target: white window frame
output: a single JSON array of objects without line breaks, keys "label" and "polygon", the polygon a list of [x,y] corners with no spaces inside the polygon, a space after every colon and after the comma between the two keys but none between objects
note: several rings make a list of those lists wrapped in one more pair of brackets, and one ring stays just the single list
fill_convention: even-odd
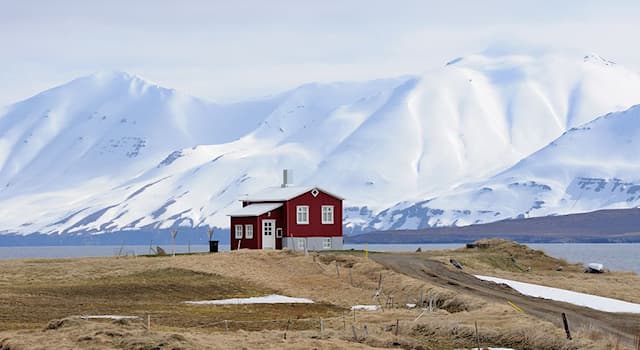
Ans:
[{"label": "white window frame", "polygon": [[305,249],[306,244],[305,243],[305,239],[301,238],[297,238],[296,241],[297,250],[298,249]]},{"label": "white window frame", "polygon": [[283,236],[283,229],[281,228],[276,228],[276,238],[282,238]]},{"label": "white window frame", "polygon": [[[322,224],[334,224],[334,206],[332,205],[323,205],[321,209]],[[325,215],[325,208],[327,211],[326,213],[329,214],[330,212],[330,220],[326,220]]]},{"label": "white window frame", "polygon": [[[309,206],[307,205],[302,205],[300,206],[296,206],[296,223],[299,224],[309,224]],[[302,218],[305,220],[301,220],[301,219],[301,214],[306,216]]]},{"label": "white window frame", "polygon": [[243,238],[243,225],[241,224],[236,224],[235,227],[235,239],[237,239],[238,240]]},{"label": "white window frame", "polygon": [[253,225],[251,224],[245,224],[245,238],[248,239],[253,239],[254,235],[253,234]]},{"label": "white window frame", "polygon": [[323,242],[323,249],[331,249],[332,247],[332,239],[330,238],[324,238],[322,244]]}]

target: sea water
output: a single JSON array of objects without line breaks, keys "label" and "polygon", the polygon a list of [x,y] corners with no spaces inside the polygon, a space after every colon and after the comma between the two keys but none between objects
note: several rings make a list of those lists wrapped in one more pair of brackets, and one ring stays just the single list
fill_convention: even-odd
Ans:
[{"label": "sea water", "polygon": [[[640,274],[640,243],[591,244],[581,243],[560,243],[558,244],[527,244],[532,248],[542,250],[552,256],[565,259],[572,263],[603,263],[607,269],[618,271],[633,271]],[[126,246],[93,245],[91,246],[48,246],[0,247],[0,259],[33,258],[55,258],[111,256],[132,256],[143,255],[152,253],[149,246],[138,245]],[[369,244],[368,249],[372,251],[414,251],[419,248],[424,251],[462,248],[463,244]],[[193,253],[208,252],[208,245],[178,245],[174,247],[170,245],[163,246],[167,254],[178,253]],[[345,249],[363,250],[367,248],[366,244],[345,244]],[[219,251],[229,251],[229,244],[220,244]]]}]

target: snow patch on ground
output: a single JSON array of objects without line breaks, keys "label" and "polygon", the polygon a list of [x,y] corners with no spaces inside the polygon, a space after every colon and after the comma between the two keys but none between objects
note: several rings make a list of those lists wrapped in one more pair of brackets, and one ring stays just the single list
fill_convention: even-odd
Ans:
[{"label": "snow patch on ground", "polygon": [[193,301],[187,301],[184,303],[195,305],[225,305],[248,304],[258,304],[299,303],[304,303],[308,304],[313,302],[312,300],[304,298],[298,298],[279,295],[271,295],[260,297],[238,298],[215,300]]},{"label": "snow patch on ground", "polygon": [[478,275],[474,276],[482,280],[505,284],[519,292],[525,295],[569,303],[576,305],[583,306],[602,311],[609,312],[636,313],[640,313],[640,304],[631,303],[615,299],[598,296],[550,287],[493,277]]},{"label": "snow patch on ground", "polygon": [[132,316],[114,315],[84,315],[79,317],[82,319],[105,319],[116,320],[133,319],[137,319],[140,317],[136,316]]},{"label": "snow patch on ground", "polygon": [[379,307],[378,305],[355,305],[351,307],[351,310],[357,310],[372,311],[376,311],[380,308]]}]

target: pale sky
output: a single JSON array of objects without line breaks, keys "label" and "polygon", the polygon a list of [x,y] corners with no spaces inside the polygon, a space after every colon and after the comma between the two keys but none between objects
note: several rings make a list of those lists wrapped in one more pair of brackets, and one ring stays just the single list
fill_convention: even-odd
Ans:
[{"label": "pale sky", "polygon": [[308,82],[363,80],[419,73],[441,66],[450,59],[483,51],[486,47],[505,45],[526,50],[539,47],[553,50],[575,49],[593,53],[640,71],[640,1],[518,1],[510,0],[404,1],[348,0],[338,1],[261,1],[170,1],[152,0],[146,1],[0,0],[0,106],[19,101],[46,89],[81,76],[101,71],[121,70],[138,75],[152,82],[213,101],[224,102],[276,93]]}]

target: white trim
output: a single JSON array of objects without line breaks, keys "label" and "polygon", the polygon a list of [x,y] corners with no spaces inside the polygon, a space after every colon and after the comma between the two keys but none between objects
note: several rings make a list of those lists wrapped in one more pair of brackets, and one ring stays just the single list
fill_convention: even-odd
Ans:
[{"label": "white trim", "polygon": [[[296,223],[299,224],[309,224],[310,219],[309,216],[309,206],[307,205],[298,205],[300,206],[296,206]],[[303,216],[301,219],[301,214],[303,214]],[[306,218],[304,217],[305,215],[306,213]]]},{"label": "white trim", "polygon": [[[324,224],[334,224],[334,206],[332,205],[322,205],[321,208],[321,223]],[[330,214],[330,220],[325,220],[325,209],[328,209],[327,214],[331,213]]]},{"label": "white trim", "polygon": [[280,226],[279,228],[276,228],[276,238],[282,238],[283,236],[283,230]]},{"label": "white trim", "polygon": [[322,248],[325,249],[331,249],[332,247],[332,238],[323,238],[322,245],[323,245]]},{"label": "white trim", "polygon": [[253,225],[251,224],[245,224],[245,238],[248,239],[253,239],[254,235]]},{"label": "white trim", "polygon": [[243,225],[241,224],[236,224],[235,227],[235,239],[239,240],[243,238]]}]

